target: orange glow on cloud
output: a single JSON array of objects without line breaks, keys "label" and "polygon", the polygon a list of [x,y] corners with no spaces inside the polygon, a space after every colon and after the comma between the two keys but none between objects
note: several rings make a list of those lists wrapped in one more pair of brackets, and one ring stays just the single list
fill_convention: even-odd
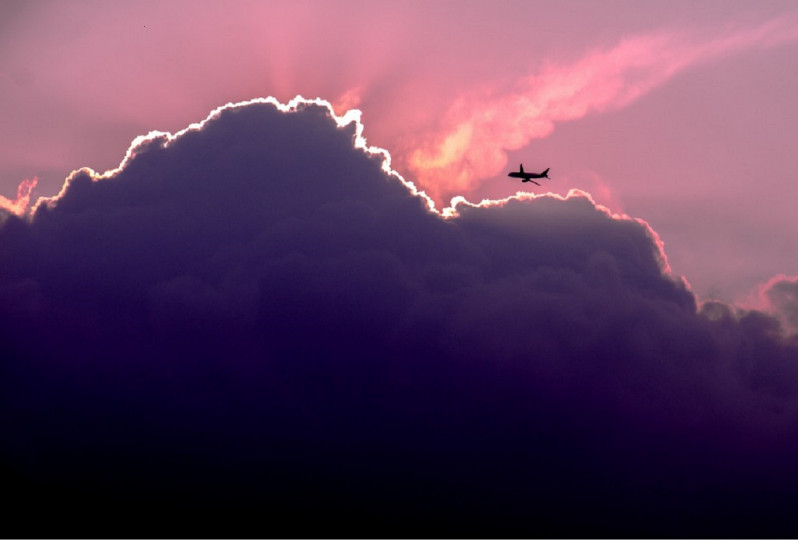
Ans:
[{"label": "orange glow on cloud", "polygon": [[358,86],[348,90],[332,103],[332,108],[338,116],[344,116],[349,110],[357,108],[360,104],[361,100],[362,87]]},{"label": "orange glow on cloud", "polygon": [[31,179],[26,179],[21,182],[17,189],[16,198],[12,200],[0,195],[0,208],[21,217],[26,214],[28,209],[33,192],[38,182],[38,178],[34,177]]},{"label": "orange glow on cloud", "polygon": [[507,167],[507,151],[521,149],[533,140],[546,137],[553,131],[556,123],[581,118],[589,114],[616,110],[628,105],[691,65],[737,51],[754,47],[769,47],[798,39],[798,24],[793,17],[708,38],[690,38],[681,34],[663,32],[626,39],[609,49],[591,51],[571,64],[547,64],[539,72],[516,81],[511,90],[474,93],[455,100],[438,130],[411,139],[401,165],[412,173],[419,185],[440,202],[443,197],[472,192],[481,181],[501,173]]}]

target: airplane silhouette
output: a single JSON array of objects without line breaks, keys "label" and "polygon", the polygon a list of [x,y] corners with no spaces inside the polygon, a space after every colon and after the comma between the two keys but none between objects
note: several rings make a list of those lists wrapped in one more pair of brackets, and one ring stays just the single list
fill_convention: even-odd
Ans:
[{"label": "airplane silhouette", "polygon": [[548,173],[550,169],[548,168],[540,173],[530,173],[524,172],[523,166],[521,163],[519,167],[519,172],[511,172],[507,175],[510,177],[517,178],[523,178],[522,182],[531,182],[539,186],[542,185],[537,182],[531,179],[536,178],[549,178]]}]

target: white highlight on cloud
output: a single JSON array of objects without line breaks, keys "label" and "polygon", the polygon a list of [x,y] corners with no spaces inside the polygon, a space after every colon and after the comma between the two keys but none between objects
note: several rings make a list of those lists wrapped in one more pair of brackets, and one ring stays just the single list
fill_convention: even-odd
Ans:
[{"label": "white highlight on cloud", "polygon": [[538,194],[518,191],[515,195],[502,199],[483,199],[478,203],[474,203],[461,196],[454,197],[451,202],[451,206],[443,210],[442,215],[447,218],[452,218],[458,216],[458,207],[464,206],[475,207],[483,207],[502,206],[514,200],[530,200],[540,198],[552,198],[563,201],[575,198],[581,198],[586,199],[600,212],[615,220],[632,221],[641,226],[646,232],[657,249],[661,269],[664,274],[668,275],[682,283],[686,288],[690,289],[688,281],[683,277],[674,275],[666,255],[664,242],[648,222],[640,218],[635,218],[623,213],[616,213],[609,208],[595,201],[591,194],[579,189],[570,189],[565,196],[550,192]]},{"label": "white highlight on cloud", "polygon": [[[339,128],[353,124],[355,129],[353,144],[355,148],[373,156],[379,156],[382,161],[381,170],[403,183],[412,194],[422,198],[430,210],[434,211],[435,207],[431,198],[391,167],[391,155],[387,150],[374,146],[369,146],[363,134],[364,126],[361,120],[362,110],[350,109],[342,114],[337,114],[332,103],[321,98],[308,99],[298,95],[285,105],[273,97],[259,98],[241,102],[225,104],[213,110],[204,120],[192,124],[174,134],[156,130],[135,138],[129,147],[123,159],[117,167],[100,173],[88,167],[75,170],[67,177],[58,194],[51,197],[40,197],[31,211],[35,213],[40,205],[52,206],[66,193],[73,178],[80,173],[88,174],[94,181],[99,181],[115,175],[125,168],[140,147],[155,143],[167,147],[186,133],[201,130],[209,122],[216,118],[228,109],[234,109],[256,104],[270,104],[285,114],[295,112],[308,105],[317,105],[327,109]],[[359,90],[354,89],[343,96],[344,104],[351,103]]]},{"label": "white highlight on cloud", "polygon": [[767,48],[798,39],[798,14],[753,27],[729,29],[719,35],[691,37],[685,33],[661,32],[628,38],[608,49],[594,50],[571,64],[545,64],[539,72],[517,80],[512,90],[480,92],[462,96],[454,102],[438,129],[413,140],[403,165],[411,172],[418,183],[437,200],[444,196],[472,192],[481,180],[492,177],[504,170],[507,164],[507,152],[524,147],[533,140],[549,136],[557,123],[581,118],[589,114],[616,110],[624,107],[661,85],[686,68],[736,52],[757,47]]}]

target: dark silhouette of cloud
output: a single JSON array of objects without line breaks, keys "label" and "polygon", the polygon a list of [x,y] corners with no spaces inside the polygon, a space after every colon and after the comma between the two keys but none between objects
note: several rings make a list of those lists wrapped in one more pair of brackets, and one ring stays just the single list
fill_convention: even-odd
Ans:
[{"label": "dark silhouette of cloud", "polygon": [[[798,349],[777,316],[706,301],[699,307],[684,282],[670,274],[656,235],[640,220],[611,215],[584,194],[517,198],[477,206],[460,201],[445,219],[388,167],[386,154],[364,148],[358,121],[336,122],[324,104],[298,101],[288,112],[267,100],[220,108],[206,121],[175,136],[155,133],[136,141],[120,168],[102,176],[85,169],[73,174],[58,197],[40,203],[29,221],[10,215],[0,227],[0,339],[2,378],[2,462],[12,503],[7,520],[28,534],[333,536],[342,535],[704,536],[773,535],[789,531],[798,476]],[[787,316],[794,316],[794,282],[770,288]]]}]

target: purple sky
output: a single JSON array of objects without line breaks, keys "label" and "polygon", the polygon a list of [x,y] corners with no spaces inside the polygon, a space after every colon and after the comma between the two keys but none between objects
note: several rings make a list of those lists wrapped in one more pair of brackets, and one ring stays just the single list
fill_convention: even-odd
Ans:
[{"label": "purple sky", "polygon": [[193,2],[5,2],[0,9],[0,194],[13,201],[21,181],[37,177],[39,196],[56,194],[68,172],[86,165],[100,171],[116,166],[133,138],[155,129],[177,131],[224,103],[269,95],[285,102],[298,94],[361,108],[368,140],[392,152],[396,169],[431,194],[442,208],[454,194],[473,199],[505,197],[522,188],[505,175],[522,160],[528,169],[553,168],[546,188],[559,195],[580,187],[614,210],[647,220],[663,238],[672,267],[687,278],[699,296],[739,301],[776,273],[796,274],[794,202],[798,197],[794,171],[798,165],[798,112],[793,101],[798,92],[798,11],[792,1],[625,2]]}]

